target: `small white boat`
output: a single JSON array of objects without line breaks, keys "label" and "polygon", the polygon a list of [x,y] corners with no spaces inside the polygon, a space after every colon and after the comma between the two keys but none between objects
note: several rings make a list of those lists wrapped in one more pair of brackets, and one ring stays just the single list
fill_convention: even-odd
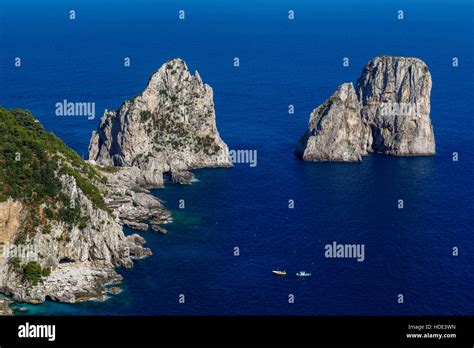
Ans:
[{"label": "small white boat", "polygon": [[286,271],[273,270],[272,272],[274,275],[283,276],[287,274]]},{"label": "small white boat", "polygon": [[308,273],[304,271],[299,271],[301,272],[296,273],[296,276],[301,278],[310,277],[311,275],[311,273]]}]

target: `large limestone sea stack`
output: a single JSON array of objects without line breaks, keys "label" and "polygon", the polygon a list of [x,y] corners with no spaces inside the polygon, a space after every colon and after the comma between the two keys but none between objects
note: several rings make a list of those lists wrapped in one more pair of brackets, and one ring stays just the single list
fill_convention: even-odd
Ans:
[{"label": "large limestone sea stack", "polygon": [[220,138],[216,125],[212,88],[203,82],[198,72],[192,75],[182,59],[173,59],[166,63],[152,75],[145,90],[133,99],[125,101],[117,111],[106,112],[102,118],[98,129],[91,138],[89,150],[89,159],[102,166],[139,167],[144,185],[161,186],[163,182],[163,173],[170,173],[171,179],[178,182],[188,182],[192,177],[188,169],[208,167],[228,167],[232,165],[227,145]]},{"label": "large limestone sea stack", "polygon": [[162,65],[151,77],[145,90],[133,99],[125,101],[118,110],[105,112],[97,130],[92,135],[89,148],[89,162],[104,170],[104,174],[108,179],[108,193],[107,202],[110,207],[118,210],[120,221],[125,225],[134,229],[147,230],[150,223],[152,230],[166,232],[160,225],[170,217],[159,200],[149,193],[149,189],[163,186],[165,176],[175,183],[186,184],[191,183],[194,177],[190,170],[195,168],[228,167],[232,166],[228,148],[217,131],[212,88],[203,82],[198,72],[192,75],[182,59],[173,59]]},{"label": "large limestone sea stack", "polygon": [[435,141],[430,116],[430,95],[432,84],[430,72],[424,62],[415,58],[381,56],[373,59],[366,65],[354,88],[351,84],[342,84],[335,93],[311,114],[308,129],[299,142],[295,152],[302,159],[312,161],[343,161],[348,162],[361,161],[363,156],[370,152],[396,156],[425,156],[435,154]]}]

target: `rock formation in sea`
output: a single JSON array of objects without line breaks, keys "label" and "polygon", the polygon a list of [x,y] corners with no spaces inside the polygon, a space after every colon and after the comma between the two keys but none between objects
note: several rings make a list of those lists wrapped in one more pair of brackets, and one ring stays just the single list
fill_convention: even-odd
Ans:
[{"label": "rock formation in sea", "polygon": [[126,236],[115,212],[105,205],[104,196],[107,192],[107,179],[102,173],[82,159],[50,132],[45,131],[39,122],[28,112],[20,110],[6,110],[0,107],[0,196],[0,291],[18,301],[41,303],[48,298],[63,302],[75,302],[92,298],[104,298],[104,284],[121,281],[121,277],[114,269],[119,266],[132,267],[134,260],[151,254],[151,250],[144,247],[145,240],[137,234]]},{"label": "rock formation in sea", "polygon": [[398,156],[425,155],[435,155],[435,143],[433,129],[430,117],[430,96],[432,84],[431,75],[426,64],[421,59],[384,56],[372,59],[365,67],[356,85],[356,90],[362,105],[362,119],[372,128],[372,147],[375,152],[385,154]]},{"label": "rock formation in sea", "polygon": [[308,161],[360,161],[362,156],[367,154],[367,141],[370,134],[370,130],[362,121],[360,114],[361,110],[354,87],[351,83],[345,83],[337,89],[335,93],[316,109],[311,114],[308,129],[300,141],[295,152],[302,158]]},{"label": "rock formation in sea", "polygon": [[151,77],[145,90],[139,95],[130,100],[125,101],[117,111],[109,111],[104,114],[97,131],[93,133],[89,148],[89,159],[102,166],[135,167],[140,169],[142,185],[155,187],[163,185],[163,173],[169,173],[172,180],[181,183],[188,183],[193,179],[188,169],[208,167],[228,167],[232,165],[227,146],[220,137],[216,125],[212,88],[203,82],[198,72],[192,75],[182,59],[173,59],[162,65]]},{"label": "rock formation in sea", "polygon": [[299,141],[295,153],[304,160],[317,161],[361,161],[363,156],[370,152],[398,156],[422,156],[435,154],[435,139],[430,117],[430,108],[431,76],[428,68],[424,62],[416,58],[381,56],[373,59],[366,65],[356,85],[357,100],[341,101],[341,87],[349,84],[344,84],[327,100],[311,114],[308,130]]},{"label": "rock formation in sea", "polygon": [[163,208],[159,200],[150,194],[149,189],[162,186],[166,176],[173,183],[190,184],[194,177],[190,169],[209,167],[228,167],[232,166],[228,148],[217,131],[212,88],[203,82],[198,72],[192,75],[182,59],[172,59],[161,66],[151,77],[145,90],[139,95],[130,100],[125,101],[118,110],[105,112],[97,130],[92,135],[89,147],[89,162],[101,170],[108,179],[108,195],[105,200],[111,207],[119,210],[119,218],[124,225],[136,229],[147,230],[149,221],[153,231],[165,230],[159,226],[170,216]]}]

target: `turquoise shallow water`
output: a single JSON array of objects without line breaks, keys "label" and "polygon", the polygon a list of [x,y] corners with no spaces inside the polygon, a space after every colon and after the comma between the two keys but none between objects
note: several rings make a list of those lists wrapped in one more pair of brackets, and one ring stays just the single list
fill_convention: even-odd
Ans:
[{"label": "turquoise shallow water", "polygon": [[[141,231],[155,255],[136,262],[134,269],[118,271],[124,276],[123,292],[105,302],[90,302],[71,305],[48,302],[38,306],[26,305],[30,314],[105,315],[254,314],[473,314],[473,196],[472,99],[472,5],[467,1],[391,1],[362,1],[356,6],[348,0],[324,4],[308,1],[249,2],[185,1],[140,1],[131,6],[124,1],[27,3],[7,2],[0,13],[2,51],[0,55],[0,104],[30,109],[40,120],[80,154],[86,154],[89,137],[99,120],[54,117],[54,105],[59,99],[95,101],[97,110],[113,109],[143,89],[150,74],[169,58],[181,56],[191,69],[198,69],[204,81],[213,86],[219,132],[231,149],[256,149],[258,154],[258,166],[238,165],[231,169],[196,170],[198,181],[189,186],[168,185],[155,191],[175,217],[167,235]],[[372,155],[357,164],[304,163],[293,157],[294,146],[305,129],[310,112],[344,82],[355,82],[367,60],[382,54],[420,57],[427,63],[433,76],[432,113],[438,155],[427,158],[394,158]],[[324,258],[324,246],[332,242],[365,244],[365,262]],[[71,7],[77,8],[78,20],[71,24],[63,16]],[[289,274],[284,278],[273,277],[270,270],[283,267]],[[186,22],[178,22],[175,15],[182,6],[187,12]],[[21,55],[24,66],[20,69],[12,68],[11,59]],[[302,269],[314,275],[308,279],[298,279],[293,275]],[[290,7],[296,11],[296,20],[290,23],[285,15]],[[124,56],[132,57],[132,68],[124,69],[122,65]],[[403,7],[406,20],[397,22],[395,12]],[[456,70],[450,65],[453,56],[459,57],[460,65]],[[403,210],[396,209],[396,201],[402,197],[406,203]],[[241,58],[241,68],[231,66],[235,55]],[[452,246],[458,246],[461,254],[456,258],[451,255]],[[342,57],[350,57],[350,67],[342,68]],[[288,116],[288,104],[295,105],[296,115]],[[405,304],[397,304],[398,293],[405,295]],[[178,304],[179,293],[186,296],[186,304]],[[453,151],[459,152],[460,161],[451,161]],[[295,200],[295,209],[288,209],[288,199]],[[295,304],[288,304],[288,294],[295,295]],[[186,209],[178,208],[180,198],[186,201]],[[234,256],[234,247],[240,248],[240,256]]]}]

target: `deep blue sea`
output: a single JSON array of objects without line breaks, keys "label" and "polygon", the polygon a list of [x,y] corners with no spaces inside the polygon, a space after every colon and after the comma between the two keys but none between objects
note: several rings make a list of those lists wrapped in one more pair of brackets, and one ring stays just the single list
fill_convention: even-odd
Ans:
[{"label": "deep blue sea", "polygon": [[[119,271],[124,277],[123,292],[105,302],[28,305],[29,314],[116,315],[207,315],[234,314],[267,315],[474,314],[473,113],[473,6],[471,1],[408,0],[254,1],[249,0],[209,1],[122,1],[36,1],[2,0],[0,7],[0,106],[30,109],[42,123],[80,154],[86,156],[89,139],[105,109],[114,109],[143,90],[150,75],[170,58],[181,57],[193,71],[197,69],[205,82],[213,87],[219,133],[231,149],[256,149],[258,154],[258,165],[238,164],[233,168],[196,170],[198,181],[189,186],[169,185],[155,191],[174,215],[166,235],[142,231],[154,256],[135,262],[134,269]],[[327,98],[342,82],[355,82],[365,64],[376,55],[414,56],[426,61],[433,78],[431,113],[437,144],[437,156],[422,158],[399,158],[371,155],[358,164],[304,163],[293,156],[295,145],[306,128],[310,112]],[[332,242],[365,244],[365,260],[324,258],[324,246]],[[97,118],[55,116],[55,104],[64,100],[96,103]],[[302,270],[313,273],[311,278],[299,279],[293,274]],[[272,269],[286,269],[287,277],[273,277]],[[233,67],[233,57],[240,57],[240,68]],[[397,199],[404,199],[404,210],[397,209]],[[342,67],[343,57],[350,58],[350,67]],[[69,20],[69,10],[76,10],[76,20]],[[185,10],[185,20],[178,20],[178,10]],[[288,10],[295,10],[295,20],[288,20]],[[397,20],[397,10],[404,10],[404,20]],[[288,115],[289,104],[295,105],[295,115]],[[124,57],[131,58],[131,67],[124,67]],[[185,294],[185,304],[178,303],[178,294]],[[186,201],[186,209],[178,208],[180,198]],[[15,67],[15,57],[21,57],[21,68]],[[295,200],[295,209],[288,209],[288,200]],[[459,67],[452,67],[453,56],[459,59]],[[452,161],[453,152],[459,152],[459,162]],[[459,247],[459,257],[452,256],[453,247]],[[399,305],[397,294],[404,294],[404,303]],[[294,294],[295,303],[288,303],[288,294]],[[234,256],[234,247],[240,248],[240,256]]]}]

